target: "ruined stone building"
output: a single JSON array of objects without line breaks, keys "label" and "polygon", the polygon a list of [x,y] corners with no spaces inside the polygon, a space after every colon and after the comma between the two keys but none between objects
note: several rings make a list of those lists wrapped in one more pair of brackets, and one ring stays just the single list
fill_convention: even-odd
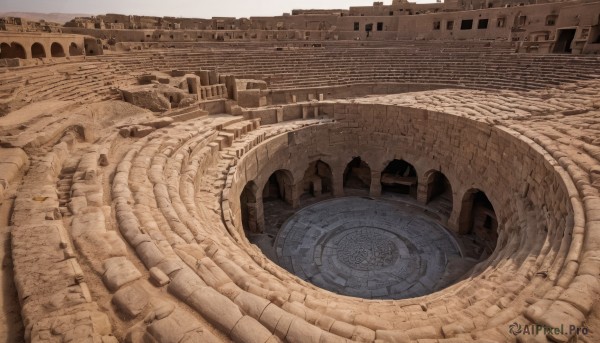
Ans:
[{"label": "ruined stone building", "polygon": [[0,35],[0,226],[3,260],[0,335],[10,342],[127,342],[135,343],[232,342],[268,343],[285,342],[600,342],[600,1],[463,0],[426,4],[395,1],[345,9],[299,9],[274,17],[196,19],[112,14],[75,18],[54,33],[11,29],[19,20],[5,18]]}]

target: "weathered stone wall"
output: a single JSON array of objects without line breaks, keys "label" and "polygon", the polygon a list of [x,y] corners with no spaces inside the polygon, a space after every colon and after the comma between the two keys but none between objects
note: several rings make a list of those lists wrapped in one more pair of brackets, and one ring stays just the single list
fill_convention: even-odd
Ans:
[{"label": "weathered stone wall", "polygon": [[[454,229],[458,230],[462,202],[467,192],[476,188],[485,192],[494,206],[500,222],[504,225],[519,225],[518,218],[511,218],[513,213],[518,213],[515,197],[523,197],[542,213],[549,212],[554,214],[545,225],[554,227],[560,224],[564,227],[568,204],[564,184],[555,172],[553,165],[529,144],[530,140],[522,140],[510,130],[446,114],[417,109],[380,105],[335,104],[320,106],[320,113],[329,113],[336,119],[335,123],[307,128],[300,131],[276,137],[259,146],[242,159],[238,167],[239,178],[236,184],[238,196],[246,183],[251,180],[255,182],[260,193],[272,173],[281,169],[291,171],[294,186],[301,187],[302,177],[309,163],[319,159],[329,164],[332,170],[334,194],[342,195],[342,173],[353,157],[359,156],[370,166],[372,175],[371,195],[378,195],[380,191],[380,175],[390,161],[403,159],[416,167],[422,192],[426,192],[426,175],[433,170],[441,171],[449,180],[452,185],[454,206],[449,225]],[[240,205],[234,202],[230,205],[236,210]],[[298,196],[301,190],[294,190]]]},{"label": "weathered stone wall", "polygon": [[[32,53],[32,46],[37,43],[43,47],[44,57],[46,58],[57,57],[64,57],[74,55],[84,55],[84,36],[72,34],[42,34],[20,33],[9,33],[5,32],[0,34],[0,43],[10,44],[15,43],[19,44],[24,50],[25,56],[20,58],[25,58],[29,59],[35,57]],[[60,47],[60,51],[51,49],[53,44],[55,44]],[[72,44],[75,48],[70,48]]]}]

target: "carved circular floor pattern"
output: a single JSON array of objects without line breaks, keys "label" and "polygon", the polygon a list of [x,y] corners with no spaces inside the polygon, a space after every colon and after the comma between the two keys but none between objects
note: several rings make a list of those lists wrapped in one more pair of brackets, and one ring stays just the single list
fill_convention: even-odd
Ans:
[{"label": "carved circular floor pattern", "polygon": [[336,293],[365,298],[401,299],[425,295],[447,286],[446,267],[449,260],[460,258],[459,250],[455,241],[447,231],[435,221],[423,214],[423,209],[400,202],[391,202],[354,197],[324,201],[305,208],[295,214],[283,225],[275,243],[279,263],[290,272],[320,287]]}]

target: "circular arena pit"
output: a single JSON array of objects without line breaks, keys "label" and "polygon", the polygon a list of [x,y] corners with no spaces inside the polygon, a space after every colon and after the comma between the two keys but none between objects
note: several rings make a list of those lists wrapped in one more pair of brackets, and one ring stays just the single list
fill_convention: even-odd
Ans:
[{"label": "circular arena pit", "polygon": [[419,207],[402,202],[393,202],[357,197],[349,197],[324,201],[307,207],[294,214],[283,226],[275,242],[278,263],[290,272],[322,288],[336,293],[365,298],[400,299],[421,296],[443,288],[456,279],[457,272],[452,273],[447,268],[449,263],[456,265],[463,261],[458,244],[449,232]]}]

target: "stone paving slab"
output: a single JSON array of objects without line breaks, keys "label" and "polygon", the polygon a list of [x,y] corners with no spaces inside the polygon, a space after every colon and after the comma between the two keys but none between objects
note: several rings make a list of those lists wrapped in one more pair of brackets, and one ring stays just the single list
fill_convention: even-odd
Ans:
[{"label": "stone paving slab", "polygon": [[448,260],[460,258],[459,248],[449,233],[438,223],[424,215],[422,209],[393,202],[356,197],[348,197],[325,201],[307,207],[298,212],[283,225],[275,244],[279,260],[283,267],[298,276],[320,287],[340,294],[368,298],[400,299],[428,294],[447,286],[441,281],[445,273]]}]

